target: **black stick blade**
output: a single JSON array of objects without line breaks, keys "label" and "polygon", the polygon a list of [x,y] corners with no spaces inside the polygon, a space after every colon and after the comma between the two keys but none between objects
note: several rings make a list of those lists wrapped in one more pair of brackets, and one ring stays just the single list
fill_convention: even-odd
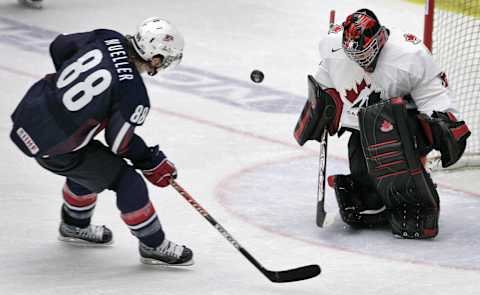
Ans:
[{"label": "black stick blade", "polygon": [[277,283],[282,283],[291,282],[309,279],[315,277],[321,273],[321,269],[319,265],[309,265],[289,270],[281,271],[271,271],[265,270],[264,273],[270,281]]},{"label": "black stick blade", "polygon": [[326,212],[324,208],[324,200],[322,200],[317,203],[316,222],[317,226],[319,227],[323,227],[324,225],[325,220],[326,216]]}]

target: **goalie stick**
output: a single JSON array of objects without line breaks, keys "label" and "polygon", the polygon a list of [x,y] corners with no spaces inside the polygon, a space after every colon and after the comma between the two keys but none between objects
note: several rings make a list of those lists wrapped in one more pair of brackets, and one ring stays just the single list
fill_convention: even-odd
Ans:
[{"label": "goalie stick", "polygon": [[[318,181],[317,200],[316,221],[317,227],[323,227],[325,222],[326,217],[325,204],[325,188],[326,172],[327,158],[327,154],[328,136],[326,128],[322,134],[320,140],[319,165]],[[335,17],[335,10],[330,10],[329,33],[334,25]]]},{"label": "goalie stick", "polygon": [[309,265],[297,268],[281,271],[272,271],[267,269],[260,264],[246,249],[242,247],[235,238],[207,212],[187,191],[174,180],[172,178],[171,183],[172,187],[189,203],[214,227],[250,262],[272,282],[279,283],[298,281],[312,278],[320,274],[321,270],[318,265]]},{"label": "goalie stick", "polygon": [[326,218],[325,203],[325,185],[326,175],[327,153],[327,149],[328,139],[327,130],[325,129],[322,133],[320,141],[319,162],[318,184],[317,197],[316,223],[318,227],[323,227]]}]

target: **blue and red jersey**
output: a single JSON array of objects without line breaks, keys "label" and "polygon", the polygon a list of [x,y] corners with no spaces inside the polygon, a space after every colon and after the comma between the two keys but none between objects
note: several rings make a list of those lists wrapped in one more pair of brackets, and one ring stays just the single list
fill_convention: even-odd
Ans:
[{"label": "blue and red jersey", "polygon": [[[114,153],[128,156],[129,153],[143,153],[147,148],[142,140],[134,134],[134,128],[143,124],[150,108],[149,98],[142,77],[129,57],[129,41],[121,34],[115,31],[103,29],[93,31],[59,36],[50,44],[50,54],[57,72],[45,76],[31,87],[15,110],[11,117],[14,125],[10,137],[24,153],[32,157],[41,157],[67,153],[80,149],[91,141],[93,137],[101,131],[105,129],[105,140]],[[132,151],[132,142],[136,146]]]}]

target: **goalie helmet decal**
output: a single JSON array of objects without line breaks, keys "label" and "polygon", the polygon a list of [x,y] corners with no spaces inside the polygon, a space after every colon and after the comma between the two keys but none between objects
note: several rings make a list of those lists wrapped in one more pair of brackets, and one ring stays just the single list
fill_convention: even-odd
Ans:
[{"label": "goalie helmet decal", "polygon": [[341,32],[343,30],[343,26],[339,25],[332,25],[330,28],[328,33],[330,34],[332,33],[336,34]]}]

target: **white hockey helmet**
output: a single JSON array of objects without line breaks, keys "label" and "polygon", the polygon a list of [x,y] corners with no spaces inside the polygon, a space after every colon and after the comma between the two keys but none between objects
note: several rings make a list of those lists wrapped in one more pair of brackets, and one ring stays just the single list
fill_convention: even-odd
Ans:
[{"label": "white hockey helmet", "polygon": [[[152,17],[145,20],[139,25],[136,33],[133,39],[133,46],[137,53],[143,60],[148,62],[152,60],[153,57],[160,55],[163,57],[162,62],[157,69],[163,70],[179,64],[183,56],[184,40],[182,34],[168,21],[158,17]],[[156,70],[154,73],[148,73],[152,75],[156,74]]]}]

